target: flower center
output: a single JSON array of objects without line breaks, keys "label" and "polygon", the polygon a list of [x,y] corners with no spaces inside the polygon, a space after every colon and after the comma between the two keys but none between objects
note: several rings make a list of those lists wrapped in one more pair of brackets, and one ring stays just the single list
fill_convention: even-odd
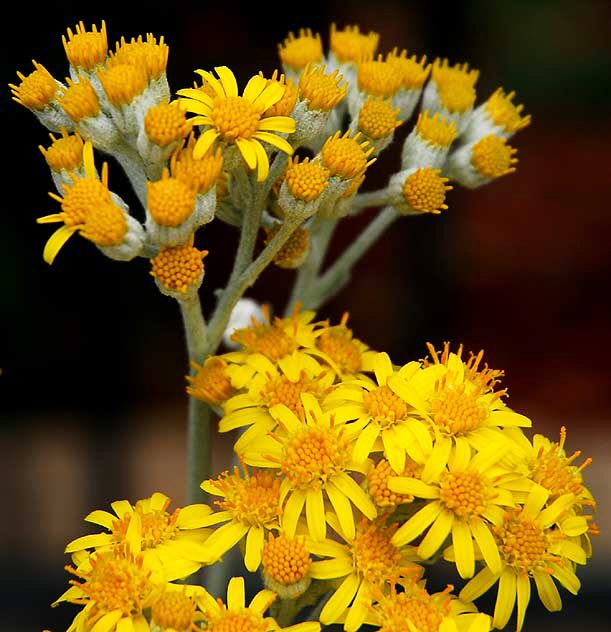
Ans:
[{"label": "flower center", "polygon": [[308,427],[291,436],[285,448],[284,458],[281,462],[281,471],[295,487],[310,488],[323,488],[328,479],[346,466],[350,460],[349,442],[333,430],[322,427]]},{"label": "flower center", "polygon": [[147,204],[149,212],[157,224],[164,226],[175,227],[180,225],[192,214],[195,205],[196,191],[190,188],[183,182],[175,178],[166,177],[154,182],[147,182],[148,194]]},{"label": "flower center", "polygon": [[[154,548],[168,540],[174,540],[178,531],[176,524],[180,510],[178,508],[171,514],[164,510],[154,510],[144,511],[139,501],[135,507],[135,511],[140,515],[142,532],[141,539],[141,545],[143,549],[147,549]],[[124,540],[131,520],[131,515],[127,514],[120,519],[115,521],[112,526],[112,533],[119,541]]]},{"label": "flower center", "polygon": [[207,359],[203,366],[195,365],[196,372],[193,377],[189,376],[187,378],[191,385],[187,389],[188,394],[213,405],[218,405],[231,397],[234,391],[229,378],[226,372],[227,365],[226,361],[218,357],[212,356]]},{"label": "flower center", "polygon": [[270,629],[268,623],[264,621],[261,617],[249,610],[244,609],[240,612],[232,611],[224,611],[219,618],[213,621],[209,622],[205,632],[266,632]]},{"label": "flower center", "polygon": [[252,475],[242,478],[236,466],[232,475],[225,471],[214,483],[224,495],[223,499],[214,501],[221,509],[233,512],[236,519],[241,522],[250,525],[266,525],[277,519],[280,513],[280,479],[271,473],[258,471],[254,471]]},{"label": "flower center", "polygon": [[303,393],[317,393],[317,382],[310,379],[302,372],[298,380],[295,383],[283,375],[266,383],[260,394],[268,408],[277,404],[284,404],[291,410],[303,421],[305,421],[305,415],[300,396]]},{"label": "flower center", "polygon": [[[183,182],[190,188],[195,189],[202,194],[208,191],[218,180],[222,170],[223,164],[223,156],[220,148],[215,152],[209,151],[200,159],[193,158],[192,147],[188,146],[187,148],[179,152],[172,164],[172,172],[175,177]],[[216,194],[219,199],[219,191],[217,186]]]},{"label": "flower center", "polygon": [[149,139],[154,143],[162,147],[166,146],[173,142],[183,138],[188,134],[191,129],[191,124],[187,121],[185,113],[176,103],[162,103],[149,109],[144,119],[144,128]]},{"label": "flower center", "polygon": [[373,32],[366,34],[359,33],[359,26],[347,26],[342,31],[337,31],[334,24],[332,24],[330,40],[330,48],[340,62],[358,62],[369,57],[373,56],[377,47],[379,35]]},{"label": "flower center", "polygon": [[352,338],[352,333],[348,327],[335,327],[326,330],[317,338],[317,345],[319,349],[328,355],[331,359],[339,368],[342,373],[349,374],[357,373],[362,367],[362,355],[358,341]]},{"label": "flower center", "polygon": [[79,82],[68,81],[69,88],[58,98],[58,103],[65,112],[73,121],[78,122],[83,119],[97,116],[100,108],[98,96],[89,80],[83,77],[79,77]]},{"label": "flower center", "polygon": [[405,198],[410,207],[417,211],[424,213],[431,213],[438,214],[443,209],[449,208],[445,203],[446,191],[453,188],[446,184],[450,179],[441,176],[441,170],[430,167],[425,167],[418,169],[405,179],[402,191]]},{"label": "flower center", "polygon": [[291,160],[286,171],[285,177],[288,189],[293,196],[304,201],[309,202],[318,198],[326,188],[328,183],[329,171],[323,167],[316,161],[310,162],[307,157],[304,161]]},{"label": "flower center", "polygon": [[400,123],[397,118],[400,109],[394,109],[390,102],[372,98],[368,98],[365,102],[359,112],[358,119],[359,130],[369,137],[375,139],[383,138],[388,136],[393,133],[395,129]]},{"label": "flower center", "polygon": [[262,113],[261,109],[243,97],[237,96],[231,97],[216,97],[213,102],[211,113],[210,115],[218,132],[223,140],[231,143],[237,139],[250,139],[258,130]]},{"label": "flower center", "polygon": [[384,98],[389,98],[398,92],[401,87],[402,81],[402,75],[398,72],[395,64],[383,61],[380,56],[379,59],[366,61],[359,63],[358,68],[358,86],[359,90],[367,94]]},{"label": "flower center", "polygon": [[298,95],[298,88],[291,77],[286,81],[284,73],[278,77],[277,71],[274,71],[272,78],[268,80],[268,84],[277,83],[284,89],[284,93],[281,99],[273,105],[268,108],[264,113],[264,117],[277,116],[290,116],[295,106]]},{"label": "flower center", "polygon": [[280,598],[290,598],[286,591],[286,587],[291,587],[293,598],[304,592],[310,582],[308,575],[312,559],[304,544],[304,538],[288,539],[283,533],[276,537],[270,534],[269,538],[263,547],[262,556],[263,573],[266,583],[273,591],[276,584],[285,589]]},{"label": "flower center", "polygon": [[21,82],[18,86],[9,84],[16,101],[31,109],[40,110],[46,107],[52,100],[57,90],[57,84],[55,80],[47,70],[42,65],[35,63],[36,68],[33,72],[26,76],[19,72],[17,74]]},{"label": "flower center", "polygon": [[116,64],[111,66],[108,70],[97,73],[106,95],[111,103],[116,106],[128,105],[133,99],[144,91],[148,83],[148,78],[145,70],[141,67],[128,64]]},{"label": "flower center", "polygon": [[339,73],[337,69],[330,74],[325,74],[325,66],[309,66],[301,76],[299,82],[299,94],[302,99],[308,101],[309,109],[323,111],[328,111],[334,108],[344,97],[346,93],[346,87],[340,87],[339,85],[343,77]]},{"label": "flower center", "polygon": [[295,340],[288,335],[283,329],[274,325],[257,323],[251,327],[235,331],[232,335],[231,339],[241,345],[248,351],[261,353],[273,362],[275,362],[289,354],[297,348]]},{"label": "flower center", "polygon": [[444,381],[438,387],[431,403],[431,408],[433,419],[436,425],[447,431],[450,435],[460,435],[465,434],[484,425],[488,415],[487,407],[478,401],[478,392],[467,393],[464,384],[455,385]]},{"label": "flower center", "polygon": [[383,427],[388,427],[392,426],[398,421],[404,420],[408,415],[409,408],[405,401],[398,397],[387,385],[383,385],[364,393],[363,400],[366,411],[370,414],[374,421]]},{"label": "flower center", "polygon": [[387,598],[381,608],[381,614],[383,625],[378,632],[403,632],[413,628],[407,625],[408,620],[418,632],[437,632],[442,621],[449,611],[449,602],[436,603],[424,589],[416,589],[408,592],[392,594],[392,599]]},{"label": "flower center", "polygon": [[108,49],[106,27],[104,21],[98,33],[96,24],[92,26],[92,31],[86,31],[85,27],[82,21],[76,26],[75,33],[68,27],[68,37],[62,36],[65,51],[70,64],[75,68],[80,68],[88,72],[92,71],[95,67],[103,62],[106,58]]},{"label": "flower center", "polygon": [[456,137],[456,127],[455,123],[439,116],[439,113],[430,116],[427,109],[418,116],[415,128],[422,139],[430,144],[442,147],[449,147]]},{"label": "flower center", "polygon": [[[414,498],[412,495],[403,495],[393,491],[388,488],[388,478],[397,474],[392,468],[388,460],[382,459],[373,467],[369,471],[367,475],[368,485],[368,491],[377,506],[383,508],[388,507],[393,508],[399,505],[413,502]],[[418,468],[417,464],[408,458],[405,469],[401,475],[411,477],[415,475]]]},{"label": "flower center", "polygon": [[498,88],[487,101],[485,105],[486,112],[492,120],[494,124],[503,127],[506,132],[511,133],[515,132],[529,125],[531,119],[530,115],[522,117],[521,113],[523,109],[523,105],[516,105],[511,102],[516,93],[505,94],[502,88]]},{"label": "flower center", "polygon": [[152,607],[152,620],[160,627],[166,629],[171,629],[180,632],[190,629],[193,623],[193,619],[196,609],[196,605],[193,599],[179,591],[167,591],[156,600]]},{"label": "flower center", "polygon": [[122,210],[116,204],[106,204],[96,207],[87,217],[84,225],[80,230],[80,234],[85,238],[100,246],[115,246],[121,244],[128,229],[127,222]]},{"label": "flower center", "polygon": [[485,509],[486,503],[492,494],[488,484],[484,481],[479,473],[472,471],[444,473],[440,482],[440,500],[444,506],[459,517],[480,516]]},{"label": "flower center", "polygon": [[467,64],[450,66],[447,60],[437,61],[433,64],[432,77],[436,84],[440,101],[448,111],[461,113],[473,106],[476,96],[474,85],[479,75],[478,70],[469,70]]},{"label": "flower center", "polygon": [[363,522],[351,546],[354,566],[366,581],[375,584],[381,584],[396,578],[410,570],[409,566],[404,563],[404,556],[399,549],[391,543],[391,538],[396,529],[394,525],[390,527],[384,527],[375,523]]},{"label": "flower center", "polygon": [[503,524],[499,527],[493,527],[499,547],[499,553],[506,564],[526,571],[541,570],[545,568],[548,554],[548,539],[543,529],[529,519],[522,516],[520,510],[506,512]]},{"label": "flower center", "polygon": [[329,169],[332,175],[336,175],[343,179],[350,179],[362,173],[368,165],[367,158],[373,151],[373,147],[366,149],[368,141],[358,143],[359,132],[352,138],[346,135],[340,137],[339,132],[337,132],[326,141],[321,151],[323,165]]},{"label": "flower center", "polygon": [[491,134],[481,139],[473,146],[471,160],[474,167],[483,175],[489,178],[496,178],[515,171],[514,165],[518,160],[513,156],[518,150],[507,144],[505,140],[493,134]]},{"label": "flower center", "polygon": [[207,251],[201,251],[188,243],[173,247],[163,249],[151,261],[152,268],[151,273],[163,286],[171,290],[186,293],[190,286],[196,285],[200,280],[204,272],[203,258],[207,255]]},{"label": "flower center", "polygon": [[323,58],[323,53],[321,40],[319,34],[314,35],[310,29],[300,29],[298,38],[291,31],[282,44],[279,45],[279,53],[282,63],[297,71],[304,69],[308,64],[320,62]]},{"label": "flower center", "polygon": [[419,62],[414,54],[407,58],[407,51],[403,50],[399,54],[396,49],[387,55],[387,61],[393,64],[402,77],[402,87],[406,89],[420,89],[429,75],[430,66],[426,66],[426,57],[423,56]]},{"label": "flower center", "polygon": [[100,208],[112,204],[110,193],[107,187],[100,180],[93,178],[77,178],[72,186],[64,186],[65,191],[61,206],[65,216],[64,219],[65,224],[69,226],[84,224],[90,214],[96,211]]},{"label": "flower center", "polygon": [[77,169],[82,165],[83,151],[83,140],[77,133],[70,135],[65,135],[58,139],[54,139],[52,145],[43,151],[44,156],[46,161],[52,170],[56,171]]},{"label": "flower center", "polygon": [[117,48],[107,65],[124,64],[131,65],[144,70],[147,76],[147,81],[150,79],[159,79],[165,71],[167,63],[169,49],[162,36],[158,44],[154,35],[148,33],[145,42],[140,35],[136,41],[133,37],[130,43],[126,43],[123,37],[119,46],[117,43]]}]

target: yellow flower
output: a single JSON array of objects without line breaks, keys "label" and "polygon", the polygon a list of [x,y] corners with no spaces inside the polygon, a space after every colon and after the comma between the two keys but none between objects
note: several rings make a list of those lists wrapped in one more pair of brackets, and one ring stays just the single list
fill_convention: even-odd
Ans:
[{"label": "yellow flower", "polygon": [[[365,462],[371,452],[382,450],[396,472],[404,471],[407,455],[417,457],[431,448],[431,436],[425,425],[414,417],[414,410],[404,398],[396,394],[389,384],[396,382],[404,382],[420,368],[418,362],[411,362],[396,372],[387,353],[377,353],[372,361],[376,380],[363,376],[359,377],[358,381],[342,383],[330,393],[324,402],[325,409],[348,419],[353,419],[362,429],[355,444],[353,458],[360,463]],[[382,446],[377,445],[378,438],[381,438]]]},{"label": "yellow flower", "polygon": [[156,491],[151,497],[137,501],[133,507],[127,500],[116,501],[111,504],[114,514],[101,510],[94,511],[85,517],[86,521],[103,527],[109,532],[89,535],[78,538],[66,546],[65,553],[73,553],[93,548],[97,550],[106,550],[117,545],[129,544],[131,550],[142,554],[144,565],[153,568],[162,567],[167,580],[171,580],[187,576],[202,567],[202,561],[206,556],[206,550],[202,545],[210,531],[203,529],[211,512],[208,506],[201,504],[191,505],[176,509],[171,514],[167,510],[171,499]]},{"label": "yellow flower", "polygon": [[206,518],[206,525],[227,523],[216,529],[206,542],[206,547],[209,552],[208,557],[211,562],[219,559],[246,535],[245,558],[246,568],[253,573],[260,566],[266,531],[279,526],[279,518],[281,514],[280,493],[280,480],[270,473],[254,470],[251,475],[245,467],[243,476],[235,466],[233,473],[225,472],[217,478],[204,481],[201,486],[204,491],[215,496],[221,496],[222,500],[214,501],[222,509]]},{"label": "yellow flower", "polygon": [[234,394],[235,390],[232,386],[227,371],[228,364],[223,356],[209,356],[201,366],[192,361],[191,366],[195,370],[195,374],[186,378],[189,383],[187,389],[187,393],[195,398],[214,406],[218,406]]},{"label": "yellow flower", "polygon": [[249,169],[257,171],[257,181],[264,181],[269,173],[269,160],[261,141],[269,144],[291,155],[294,149],[283,137],[269,132],[290,133],[295,132],[295,121],[287,116],[270,116],[262,118],[265,111],[282,99],[285,89],[279,82],[269,82],[260,76],[251,77],[241,97],[238,93],[237,83],[233,72],[224,66],[214,68],[219,78],[214,77],[211,73],[201,70],[196,70],[214,90],[214,98],[202,90],[189,88],[178,91],[181,103],[186,110],[197,115],[191,120],[192,124],[202,125],[207,128],[197,140],[193,153],[195,160],[204,155],[217,139],[222,143],[236,145]]},{"label": "yellow flower", "polygon": [[332,22],[330,34],[330,49],[339,62],[346,63],[356,63],[374,55],[378,44],[379,34],[371,31],[367,34],[361,33],[357,25],[351,26],[347,26],[341,30],[337,30],[336,25]]},{"label": "yellow flower", "polygon": [[262,550],[262,576],[265,586],[278,594],[281,599],[295,599],[306,591],[311,583],[311,572],[312,558],[304,536],[297,536],[290,538],[281,531],[277,537],[270,532]]},{"label": "yellow flower", "polygon": [[160,628],[166,632],[183,632],[196,631],[202,629],[196,625],[204,619],[204,615],[198,609],[198,602],[202,602],[202,597],[205,597],[204,589],[200,586],[195,586],[168,584],[165,589],[155,600],[151,608],[150,621],[152,630],[156,630]]},{"label": "yellow flower", "polygon": [[418,548],[418,554],[424,559],[430,559],[444,543],[447,537],[452,536],[453,554],[459,574],[464,578],[472,577],[475,571],[475,556],[474,539],[488,565],[494,572],[499,572],[501,567],[499,555],[492,533],[492,526],[501,522],[504,511],[503,507],[511,507],[515,505],[511,489],[524,487],[524,483],[520,476],[498,466],[498,462],[510,448],[508,441],[505,445],[494,445],[485,452],[480,452],[472,456],[469,445],[461,442],[452,454],[447,468],[445,462],[452,443],[446,438],[440,438],[435,444],[418,477],[391,477],[388,481],[388,486],[392,491],[402,494],[411,494],[416,498],[427,499],[427,503],[398,529],[393,539],[397,545],[408,544],[428,529]]},{"label": "yellow flower", "polygon": [[459,595],[462,600],[471,601],[486,592],[498,581],[499,585],[494,615],[494,628],[505,628],[517,602],[517,632],[521,630],[531,591],[530,578],[534,579],[539,597],[546,608],[551,611],[561,610],[561,599],[553,578],[573,594],[579,591],[580,583],[574,572],[575,564],[586,564],[586,554],[582,547],[572,539],[587,530],[586,519],[562,518],[575,499],[572,494],[564,494],[544,508],[549,497],[548,491],[535,483],[523,507],[506,510],[501,523],[493,530],[501,561],[501,572],[494,572],[487,566],[468,582]]},{"label": "yellow flower", "polygon": [[319,543],[312,543],[310,548],[316,555],[332,558],[313,562],[310,572],[313,578],[323,580],[341,580],[336,590],[326,603],[320,614],[320,621],[326,625],[345,619],[344,628],[347,632],[353,632],[363,625],[371,608],[375,588],[381,590],[386,589],[400,578],[413,573],[420,576],[422,568],[412,563],[415,558],[412,547],[398,547],[390,541],[397,525],[386,526],[384,518],[371,522],[364,518],[358,525],[353,538],[344,534],[340,524],[334,521],[334,529],[338,532],[345,543],[329,539]]},{"label": "yellow flower", "polygon": [[284,505],[283,525],[289,538],[294,535],[298,521],[304,510],[309,534],[315,540],[324,540],[326,532],[325,498],[329,500],[347,536],[354,537],[354,517],[351,503],[371,520],[377,513],[373,503],[348,471],[362,471],[362,466],[352,460],[352,447],[354,436],[358,431],[358,424],[353,424],[349,427],[328,413],[323,413],[315,397],[306,392],[301,396],[306,418],[305,423],[282,403],[272,407],[269,412],[279,425],[278,431],[254,439],[246,448],[241,457],[246,463],[260,467],[277,469],[282,477],[281,496]]}]

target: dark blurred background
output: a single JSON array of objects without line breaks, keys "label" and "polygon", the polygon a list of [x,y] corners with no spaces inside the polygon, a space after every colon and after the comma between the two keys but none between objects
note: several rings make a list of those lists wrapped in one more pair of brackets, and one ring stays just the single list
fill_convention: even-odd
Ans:
[{"label": "dark blurred background", "polygon": [[[375,348],[388,351],[396,364],[425,355],[424,342],[462,341],[469,350],[484,348],[490,365],[506,370],[511,406],[533,418],[536,429],[556,438],[561,424],[568,427],[567,448],[595,458],[585,475],[600,503],[598,520],[602,534],[594,543],[595,557],[580,574],[584,586],[578,599],[563,591],[563,614],[547,614],[537,605],[527,615],[526,632],[547,624],[564,631],[586,622],[592,632],[608,629],[609,601],[611,470],[611,354],[611,208],[611,3],[606,0],[462,1],[446,5],[432,2],[370,2],[228,3],[185,0],[160,4],[47,2],[37,7],[25,2],[3,9],[2,85],[16,81],[15,70],[29,74],[33,57],[60,78],[68,72],[60,37],[81,18],[89,26],[106,18],[110,41],[149,32],[165,36],[170,46],[168,76],[173,90],[192,84],[194,69],[224,64],[235,70],[241,85],[260,69],[269,74],[277,66],[277,45],[289,31],[308,26],[322,34],[326,45],[330,22],[379,31],[381,53],[397,47],[479,67],[478,103],[499,86],[515,91],[534,123],[512,140],[520,158],[517,172],[477,191],[453,190],[449,195],[450,208],[443,216],[407,219],[397,223],[356,269],[353,282],[319,314],[337,320],[346,309],[356,334]],[[0,478],[3,484],[0,535],[1,632],[66,628],[76,611],[68,605],[52,610],[47,606],[66,586],[64,543],[90,530],[81,517],[119,498],[137,499],[159,490],[184,503],[185,354],[177,305],[157,292],[144,259],[127,265],[107,260],[84,239],[71,239],[51,268],[42,261],[42,251],[51,227],[35,225],[35,218],[56,211],[57,205],[45,193],[53,187],[38,145],[47,143],[47,133],[25,109],[11,101],[6,87],[3,111],[3,226],[0,239],[1,375]],[[199,232],[198,245],[209,250],[202,299],[210,308],[214,289],[224,285],[236,241],[234,231],[215,222]],[[291,283],[291,272],[267,270],[250,294],[281,311]],[[382,187],[399,164],[399,142],[374,165],[363,189]],[[372,215],[344,221],[330,252],[337,254]],[[110,186],[130,199],[118,166],[110,164]],[[216,472],[226,466],[227,439],[218,439]],[[439,571],[433,581],[449,580]]]}]

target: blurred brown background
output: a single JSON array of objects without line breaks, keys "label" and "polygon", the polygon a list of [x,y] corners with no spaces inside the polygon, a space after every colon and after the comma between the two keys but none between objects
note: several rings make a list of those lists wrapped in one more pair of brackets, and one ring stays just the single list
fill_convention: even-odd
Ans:
[{"label": "blurred brown background", "polygon": [[[611,326],[611,206],[611,3],[605,0],[488,1],[470,0],[446,5],[428,2],[382,2],[217,3],[188,1],[137,6],[106,3],[48,2],[36,9],[25,3],[3,11],[2,84],[15,81],[15,71],[30,72],[32,56],[60,78],[67,70],[60,37],[81,18],[89,25],[106,18],[110,41],[150,31],[165,36],[171,48],[168,75],[173,90],[192,84],[194,68],[226,64],[235,70],[242,85],[252,74],[277,68],[276,47],[289,30],[309,26],[327,36],[330,23],[359,25],[380,32],[382,53],[396,46],[480,68],[479,102],[499,86],[516,91],[534,124],[513,138],[520,159],[517,172],[475,192],[456,189],[449,194],[450,210],[441,217],[407,219],[395,225],[356,270],[354,282],[320,313],[335,320],[348,308],[355,333],[373,347],[388,351],[397,363],[424,356],[424,341],[454,340],[473,350],[484,348],[490,365],[506,370],[511,406],[533,418],[536,429],[556,438],[560,425],[568,426],[568,448],[595,458],[585,475],[600,503],[598,521],[602,530],[592,562],[581,571],[582,593],[577,599],[565,593],[563,615],[545,615],[537,605],[528,613],[526,631],[548,623],[561,630],[586,621],[592,631],[608,629],[609,603],[611,472]],[[3,226],[0,239],[1,367],[0,479],[3,484],[0,536],[1,632],[46,628],[64,630],[75,613],[69,605],[52,611],[47,606],[65,587],[63,545],[88,530],[81,517],[119,497],[135,500],[159,489],[180,503],[184,501],[185,358],[178,311],[172,300],[158,294],[144,260],[127,265],[106,260],[84,239],[71,239],[51,268],[42,261],[42,250],[50,228],[35,225],[35,217],[54,212],[55,204],[45,193],[53,187],[37,145],[46,142],[46,132],[25,109],[10,101],[7,88],[3,110]],[[210,252],[202,297],[211,306],[214,289],[224,284],[235,241],[234,231],[216,223],[200,232],[199,243]],[[270,269],[251,293],[281,310],[292,279],[289,272]],[[399,163],[399,143],[373,167],[364,188],[381,187]],[[352,239],[369,216],[345,221],[332,247],[335,254]],[[110,164],[111,187],[130,198],[117,166]]]}]

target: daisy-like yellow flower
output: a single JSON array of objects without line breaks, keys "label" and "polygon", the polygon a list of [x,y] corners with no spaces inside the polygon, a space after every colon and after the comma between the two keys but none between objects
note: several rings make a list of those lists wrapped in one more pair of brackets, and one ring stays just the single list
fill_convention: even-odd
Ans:
[{"label": "daisy-like yellow flower", "polygon": [[539,485],[534,484],[524,506],[506,511],[501,522],[494,529],[494,537],[501,561],[501,572],[495,572],[487,566],[468,582],[459,595],[462,600],[472,601],[490,589],[494,584],[499,583],[493,623],[495,628],[504,628],[512,614],[517,600],[517,632],[521,630],[531,591],[531,577],[535,582],[538,594],[544,606],[551,611],[561,610],[562,604],[554,578],[571,593],[577,594],[581,584],[574,571],[576,564],[586,564],[586,553],[574,539],[587,530],[587,520],[583,517],[567,516],[567,511],[574,502],[574,494],[564,494],[546,506],[549,496],[549,492]]},{"label": "daisy-like yellow flower", "polygon": [[266,531],[278,528],[281,513],[280,480],[271,472],[254,470],[251,474],[245,466],[244,473],[240,472],[238,468],[234,467],[233,473],[225,472],[217,478],[204,481],[201,485],[202,489],[213,496],[221,496],[220,500],[215,501],[221,510],[210,515],[206,521],[207,525],[226,523],[216,529],[208,539],[206,545],[210,562],[217,560],[236,544],[246,535],[245,558],[246,568],[253,573],[260,566]]},{"label": "daisy-like yellow flower", "polygon": [[[449,343],[445,343],[443,351],[438,353],[431,344],[427,345],[433,361],[424,360],[424,370],[414,372],[408,381],[392,377],[388,384],[395,394],[413,407],[415,415],[428,422],[436,435],[448,438],[455,444],[468,443],[477,450],[484,449],[491,443],[506,440],[501,429],[505,427],[531,427],[530,419],[509,409],[501,399],[506,390],[495,391],[495,387],[504,372],[480,366],[484,351],[472,355],[465,361],[462,357],[462,345],[455,354],[449,351]],[[460,447],[461,452],[465,451],[465,447]]]},{"label": "daisy-like yellow flower", "polygon": [[207,592],[203,609],[205,617],[204,630],[208,632],[271,632],[276,630],[286,632],[320,632],[320,626],[319,622],[305,622],[281,628],[273,618],[263,616],[276,597],[276,593],[270,590],[265,589],[258,592],[247,607],[245,596],[245,583],[243,577],[232,577],[229,582],[227,590],[227,604],[220,599],[216,600]]},{"label": "daisy-like yellow flower", "polygon": [[364,466],[353,461],[352,450],[355,434],[359,432],[358,424],[347,425],[330,413],[323,413],[316,398],[310,392],[301,395],[306,418],[304,423],[285,405],[279,404],[271,408],[269,412],[279,425],[277,431],[255,439],[246,447],[242,457],[246,463],[259,467],[277,469],[283,478],[280,491],[283,508],[283,526],[289,538],[294,536],[298,520],[304,511],[309,535],[315,540],[324,540],[326,533],[325,499],[329,500],[347,537],[354,537],[354,517],[352,505],[356,506],[367,518],[374,519],[377,512],[371,499],[348,472],[353,471],[362,472]]},{"label": "daisy-like yellow flower", "polygon": [[104,550],[127,543],[133,552],[142,552],[145,566],[156,567],[161,565],[166,579],[171,580],[187,576],[201,568],[203,560],[207,557],[203,544],[210,531],[203,529],[212,510],[206,505],[197,504],[175,509],[171,514],[167,510],[171,501],[169,497],[156,491],[151,497],[140,500],[133,505],[126,500],[115,501],[111,504],[114,514],[103,510],[93,511],[85,517],[86,521],[103,527],[109,532],[88,535],[77,538],[66,546],[65,553],[74,553],[89,549]]},{"label": "daisy-like yellow flower", "polygon": [[167,632],[188,632],[192,630],[195,632],[201,629],[198,625],[204,619],[204,615],[198,608],[198,602],[204,602],[207,595],[201,586],[167,584],[164,591],[156,598],[151,607],[150,618],[151,630],[157,630],[161,629]]},{"label": "daisy-like yellow flower", "polygon": [[305,421],[305,413],[301,399],[302,393],[311,393],[320,400],[328,391],[334,380],[334,373],[329,369],[324,369],[312,356],[295,351],[290,355],[283,357],[275,364],[261,354],[253,354],[246,360],[246,364],[254,369],[255,373],[248,383],[248,391],[234,396],[224,403],[225,416],[219,421],[219,431],[224,432],[248,425],[252,426],[242,434],[235,444],[234,448],[239,454],[255,438],[266,434],[277,426],[269,411],[276,404],[285,404],[300,420]]},{"label": "daisy-like yellow flower", "polygon": [[295,599],[306,591],[311,583],[311,574],[312,558],[304,536],[300,534],[290,539],[282,530],[276,537],[270,532],[262,552],[262,576],[265,586],[278,594],[281,599]]},{"label": "daisy-like yellow flower", "polygon": [[[358,462],[364,462],[372,451],[382,449],[394,470],[398,473],[404,470],[408,454],[414,458],[420,457],[431,449],[432,442],[429,430],[423,423],[415,418],[412,406],[389,385],[394,382],[405,383],[416,372],[420,370],[418,362],[411,362],[395,372],[387,353],[377,353],[373,359],[373,368],[375,375],[375,381],[363,376],[354,381],[345,382],[332,391],[324,403],[325,409],[332,409],[335,413],[355,420],[363,429],[360,433],[354,447],[354,459]],[[383,445],[377,448],[378,437]]]},{"label": "daisy-like yellow flower", "polygon": [[393,544],[391,540],[396,528],[395,524],[387,526],[384,517],[374,521],[364,519],[358,523],[355,535],[351,537],[344,534],[340,524],[334,521],[334,526],[344,543],[329,539],[319,543],[312,543],[310,547],[313,553],[330,559],[312,562],[311,572],[312,578],[341,580],[336,590],[326,603],[320,614],[320,621],[326,625],[345,619],[344,628],[348,632],[354,632],[364,624],[371,608],[375,589],[379,591],[387,590],[398,579],[413,574],[420,576],[423,569],[413,563],[416,558],[412,547],[399,547]]},{"label": "daisy-like yellow flower", "polygon": [[190,88],[180,90],[176,93],[181,96],[180,103],[187,111],[198,115],[191,119],[192,124],[206,126],[205,130],[198,139],[195,145],[193,154],[195,159],[200,159],[217,140],[226,145],[236,145],[248,168],[257,171],[257,180],[260,182],[266,179],[269,172],[269,160],[262,141],[292,156],[293,148],[282,136],[270,132],[290,134],[295,131],[295,120],[287,116],[271,116],[263,117],[264,112],[282,99],[285,89],[279,82],[269,82],[259,75],[251,78],[240,97],[234,73],[228,68],[222,65],[215,68],[218,78],[209,72],[201,70],[196,71],[214,91],[215,96],[211,96],[202,90]]},{"label": "daisy-like yellow flower", "polygon": [[462,444],[453,451],[447,467],[441,464],[448,460],[444,453],[451,448],[450,441],[436,443],[418,478],[412,477],[391,477],[388,481],[388,487],[393,491],[429,501],[397,530],[393,540],[398,545],[411,542],[428,529],[418,548],[418,554],[424,559],[430,559],[444,543],[447,537],[451,536],[455,560],[459,574],[464,578],[472,577],[475,571],[475,540],[488,566],[495,572],[500,572],[501,563],[492,532],[493,525],[501,523],[505,507],[515,506],[512,490],[521,477],[498,466],[498,462],[509,449],[508,445],[494,445],[485,452],[480,452],[472,456],[469,444]]}]

